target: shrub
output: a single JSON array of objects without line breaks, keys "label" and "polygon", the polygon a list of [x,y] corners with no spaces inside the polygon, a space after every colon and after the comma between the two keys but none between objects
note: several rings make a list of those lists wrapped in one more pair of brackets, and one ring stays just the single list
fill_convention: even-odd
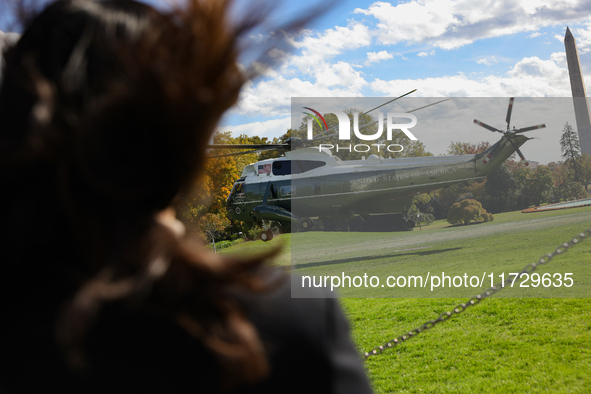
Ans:
[{"label": "shrub", "polygon": [[[216,242],[216,250],[220,251],[219,250],[227,248],[243,242],[244,242],[244,239],[240,238],[239,239],[231,240],[227,240]],[[209,244],[205,247],[211,250],[213,250],[213,244]]]},{"label": "shrub", "polygon": [[247,232],[246,235],[246,239],[251,240],[257,240],[264,229],[257,225],[253,225]]},{"label": "shrub", "polygon": [[494,220],[493,215],[489,213],[482,207],[481,203],[473,199],[466,199],[453,204],[449,211],[447,220],[451,225],[467,224],[473,221],[481,221],[486,222]]}]

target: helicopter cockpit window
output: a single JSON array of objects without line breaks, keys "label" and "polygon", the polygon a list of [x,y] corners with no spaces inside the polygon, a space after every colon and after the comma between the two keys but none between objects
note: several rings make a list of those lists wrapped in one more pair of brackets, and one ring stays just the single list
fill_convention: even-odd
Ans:
[{"label": "helicopter cockpit window", "polygon": [[236,183],[231,193],[232,196],[237,199],[244,199],[245,197],[245,192],[244,183]]},{"label": "helicopter cockpit window", "polygon": [[303,173],[326,165],[326,163],[322,161],[306,160],[278,160],[273,163],[273,175],[286,175]]}]

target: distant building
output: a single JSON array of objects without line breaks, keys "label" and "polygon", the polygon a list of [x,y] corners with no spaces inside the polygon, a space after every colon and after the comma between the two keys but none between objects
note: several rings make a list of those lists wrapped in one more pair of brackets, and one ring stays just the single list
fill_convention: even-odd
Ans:
[{"label": "distant building", "polygon": [[586,153],[591,155],[591,120],[584,81],[575,39],[567,26],[564,42],[571,86],[578,134],[582,153]]},{"label": "distant building", "polygon": [[529,161],[528,160],[529,164],[528,168],[533,171],[537,171],[536,170],[540,163],[536,161]]}]

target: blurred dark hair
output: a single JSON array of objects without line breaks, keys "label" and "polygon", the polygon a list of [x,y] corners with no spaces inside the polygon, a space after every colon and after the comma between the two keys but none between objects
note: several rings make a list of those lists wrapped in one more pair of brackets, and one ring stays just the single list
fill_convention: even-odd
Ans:
[{"label": "blurred dark hair", "polygon": [[[31,22],[16,45],[6,51],[0,97],[0,173],[3,237],[0,255],[3,269],[0,285],[1,299],[10,300],[3,330],[5,356],[22,357],[28,345],[33,353],[58,342],[71,366],[85,367],[84,337],[107,303],[130,302],[176,323],[214,352],[226,374],[241,382],[253,382],[267,374],[268,365],[255,328],[226,290],[233,285],[260,292],[267,285],[257,269],[268,256],[246,259],[211,256],[187,240],[178,239],[168,227],[157,220],[156,214],[170,205],[177,193],[188,187],[203,164],[206,145],[222,113],[235,103],[246,77],[237,66],[238,39],[264,19],[264,13],[252,13],[241,22],[228,21],[228,1],[211,0],[189,0],[186,6],[164,14],[136,1],[60,0],[50,5]],[[287,28],[295,29],[305,18]]]}]

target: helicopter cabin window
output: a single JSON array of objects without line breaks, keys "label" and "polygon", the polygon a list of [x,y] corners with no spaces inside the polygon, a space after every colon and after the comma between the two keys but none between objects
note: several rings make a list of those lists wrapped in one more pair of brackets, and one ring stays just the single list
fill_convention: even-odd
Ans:
[{"label": "helicopter cabin window", "polygon": [[236,199],[244,199],[245,197],[245,192],[244,183],[236,183],[231,193]]},{"label": "helicopter cabin window", "polygon": [[295,192],[296,188],[294,185],[291,185],[287,186],[283,186],[280,188],[281,194],[281,196],[290,196],[295,195]]},{"label": "helicopter cabin window", "polygon": [[277,160],[273,162],[273,171],[272,169],[274,175],[287,175],[303,173],[326,165],[326,163],[322,161],[306,160]]},{"label": "helicopter cabin window", "polygon": [[271,164],[269,163],[267,164],[259,164],[257,173],[258,175],[265,174],[270,174],[271,170]]}]

